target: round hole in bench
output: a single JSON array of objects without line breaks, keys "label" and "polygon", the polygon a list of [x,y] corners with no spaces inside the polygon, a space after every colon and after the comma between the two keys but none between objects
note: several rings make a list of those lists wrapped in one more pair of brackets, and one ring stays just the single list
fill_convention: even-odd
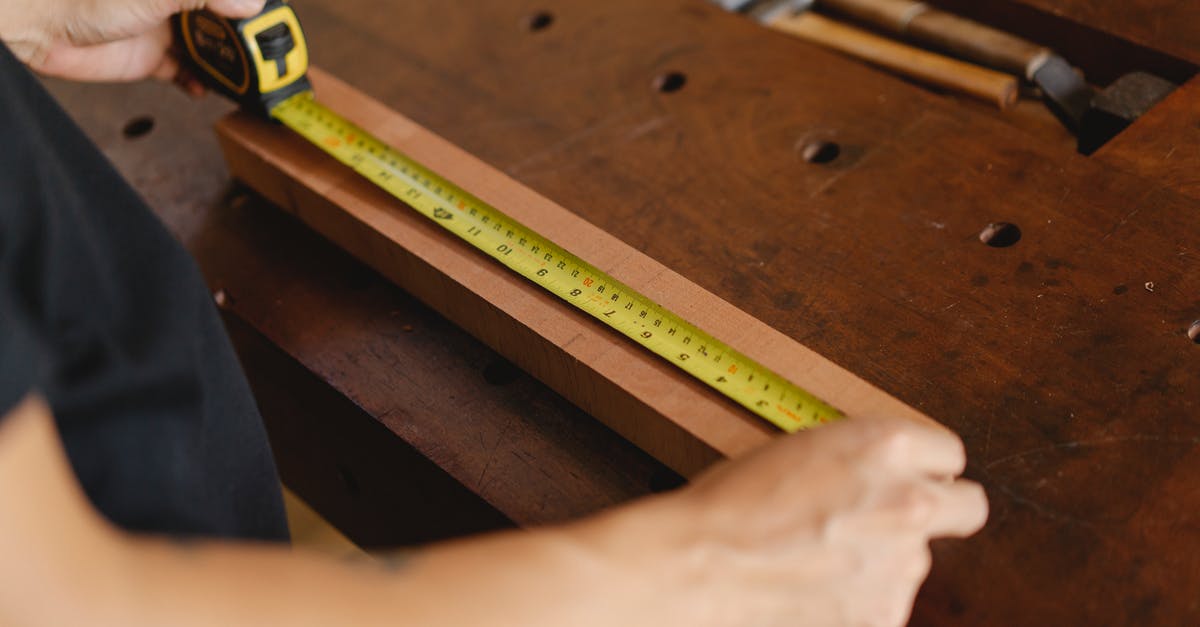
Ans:
[{"label": "round hole in bench", "polygon": [[660,75],[655,78],[653,85],[656,90],[662,93],[674,93],[679,91],[687,84],[687,76],[681,72],[672,71]]},{"label": "round hole in bench", "polygon": [[553,14],[547,11],[538,11],[525,18],[524,23],[527,30],[531,32],[538,32],[547,28],[553,24],[554,20]]},{"label": "round hole in bench", "polygon": [[139,116],[128,121],[124,127],[122,132],[125,138],[130,139],[136,139],[144,136],[148,134],[154,129],[155,121],[153,117],[149,116]]},{"label": "round hole in bench", "polygon": [[837,159],[840,154],[840,147],[836,142],[826,141],[813,141],[805,145],[802,149],[801,154],[805,161],[815,164],[827,164]]},{"label": "round hole in bench", "polygon": [[1014,224],[1002,222],[999,222],[990,224],[982,230],[979,236],[980,241],[994,248],[1004,248],[1012,246],[1019,242],[1022,236],[1021,230]]}]

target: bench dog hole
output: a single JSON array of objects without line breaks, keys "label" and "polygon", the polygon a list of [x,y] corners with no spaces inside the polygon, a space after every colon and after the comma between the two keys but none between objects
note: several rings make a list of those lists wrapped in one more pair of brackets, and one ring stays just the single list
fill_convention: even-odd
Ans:
[{"label": "bench dog hole", "polygon": [[840,155],[841,148],[837,143],[828,141],[816,141],[806,144],[802,149],[801,154],[804,160],[810,163],[817,164],[827,164],[837,159]]},{"label": "bench dog hole", "polygon": [[1019,242],[1022,236],[1021,230],[1016,225],[1008,223],[999,222],[990,224],[982,230],[979,236],[980,241],[991,247],[998,248],[1004,248],[1012,246]]},{"label": "bench dog hole", "polygon": [[685,74],[675,71],[662,74],[655,78],[653,85],[654,89],[662,93],[674,93],[679,91],[687,84],[687,78]]},{"label": "bench dog hole", "polygon": [[149,116],[139,116],[130,120],[124,127],[122,132],[125,138],[132,140],[142,137],[150,133],[154,129],[155,121],[153,117]]},{"label": "bench dog hole", "polygon": [[553,14],[547,11],[539,11],[530,15],[523,20],[526,29],[531,32],[538,32],[544,30],[553,24],[554,20]]}]

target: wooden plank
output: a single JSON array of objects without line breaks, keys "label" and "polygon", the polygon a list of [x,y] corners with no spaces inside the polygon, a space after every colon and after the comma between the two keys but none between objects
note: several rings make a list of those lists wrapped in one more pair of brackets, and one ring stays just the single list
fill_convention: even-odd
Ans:
[{"label": "wooden plank", "polygon": [[[438,525],[444,535],[481,527],[476,515],[450,515],[481,510],[479,501],[518,525],[527,527],[565,522],[677,484],[676,475],[425,306],[293,219],[243,188],[209,211],[205,229],[192,243],[214,287],[222,291],[229,325],[272,435],[285,480],[362,546],[408,545],[420,539],[414,528],[429,521],[427,502],[461,501],[429,514],[446,516]],[[419,489],[413,469],[423,469],[413,450],[467,489],[463,490],[439,480]],[[346,472],[355,477],[356,490],[343,477]]]},{"label": "wooden plank", "polygon": [[304,486],[305,498],[358,545],[366,549],[383,549],[420,544],[512,527],[511,520],[405,441],[391,436],[386,427],[314,376],[238,318],[226,312],[225,323],[236,343],[240,360],[245,364],[255,396],[263,414],[281,476],[287,485]]},{"label": "wooden plank", "polygon": [[[765,423],[701,384],[460,242],[287,130],[238,113],[217,126],[233,174],[381,272],[651,454],[683,474],[696,474],[720,458],[740,455],[765,442],[772,432]],[[471,193],[643,293],[851,415],[864,416],[886,414],[929,420],[861,379],[690,282],[659,263],[324,72],[314,69],[310,75],[323,103]]]}]

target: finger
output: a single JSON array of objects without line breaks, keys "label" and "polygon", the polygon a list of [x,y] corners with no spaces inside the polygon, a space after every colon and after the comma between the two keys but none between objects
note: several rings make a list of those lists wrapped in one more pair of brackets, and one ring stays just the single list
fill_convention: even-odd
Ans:
[{"label": "finger", "polygon": [[167,22],[169,17],[179,12],[207,8],[221,15],[232,18],[248,18],[262,12],[266,0],[124,0],[116,1],[80,3],[63,22],[56,36],[77,46],[89,46],[138,36]]},{"label": "finger", "polygon": [[158,73],[166,60],[171,41],[169,30],[164,23],[158,28],[134,37],[88,46],[57,45],[49,49],[43,57],[30,61],[33,68],[42,74],[73,80],[103,82],[114,82],[139,80]]},{"label": "finger", "polygon": [[[169,16],[179,12],[203,9],[208,9],[220,15],[231,18],[246,18],[255,16],[262,12],[265,6],[266,0],[155,0],[149,4],[155,19],[165,20]],[[146,6],[146,0],[130,0],[142,6]]]},{"label": "finger", "polygon": [[934,422],[902,418],[873,418],[854,418],[844,423],[861,422],[867,438],[871,440],[868,451],[872,459],[891,468],[939,477],[953,477],[962,473],[966,463],[966,455],[961,439],[948,429]]},{"label": "finger", "polygon": [[930,538],[955,537],[966,537],[972,535],[982,529],[988,519],[989,509],[988,499],[984,490],[979,484],[969,481],[961,480],[949,484],[932,486],[938,501],[929,519],[928,530]]},{"label": "finger", "polygon": [[899,565],[899,569],[887,583],[891,585],[892,594],[884,606],[883,624],[901,626],[909,624],[915,600],[932,567],[932,556],[927,543],[903,553],[904,562]]},{"label": "finger", "polygon": [[181,72],[181,68],[178,60],[172,54],[165,54],[158,66],[153,70],[150,76],[158,80],[163,81],[178,82]]},{"label": "finger", "polygon": [[872,548],[866,573],[857,583],[857,588],[869,593],[856,596],[852,612],[853,619],[846,624],[897,627],[908,625],[915,599],[932,566],[932,558],[927,542],[893,542],[882,546]]},{"label": "finger", "polygon": [[245,18],[252,17],[262,12],[265,5],[265,0],[212,0],[206,3],[202,0],[198,1],[190,1],[186,0],[180,4],[202,5],[206,4],[209,9],[223,16],[234,18]]}]

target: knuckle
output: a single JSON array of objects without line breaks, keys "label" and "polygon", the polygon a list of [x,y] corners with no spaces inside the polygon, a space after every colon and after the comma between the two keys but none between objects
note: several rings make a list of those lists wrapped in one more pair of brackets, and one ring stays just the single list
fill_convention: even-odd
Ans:
[{"label": "knuckle", "polygon": [[867,449],[872,457],[885,462],[897,462],[903,460],[911,446],[911,435],[893,426],[887,426],[872,434],[872,438],[868,445]]},{"label": "knuckle", "polygon": [[938,505],[938,501],[932,492],[919,485],[910,485],[901,489],[896,499],[896,511],[903,524],[914,527],[924,527],[933,517]]}]

